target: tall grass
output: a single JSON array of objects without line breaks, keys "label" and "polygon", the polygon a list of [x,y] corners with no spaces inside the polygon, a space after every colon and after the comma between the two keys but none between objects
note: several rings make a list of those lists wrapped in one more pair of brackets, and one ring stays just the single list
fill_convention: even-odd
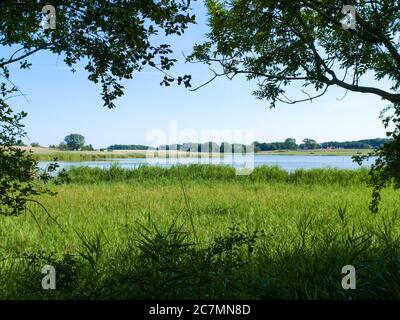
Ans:
[{"label": "tall grass", "polygon": [[169,168],[165,168],[142,165],[136,169],[125,169],[118,166],[114,165],[107,169],[103,168],[75,167],[68,170],[68,174],[72,182],[86,184],[92,183],[107,182],[150,181],[154,179],[165,180],[170,181],[176,179],[184,179],[188,181],[208,180],[229,181],[245,181],[243,182],[256,181],[270,183],[289,183],[312,184],[329,184],[333,183],[343,185],[363,184],[368,176],[368,169],[362,168],[355,170],[329,169],[309,169],[311,170],[298,169],[292,172],[289,172],[277,166],[262,166],[255,168],[253,172],[248,176],[236,175],[235,169],[229,166],[217,165],[210,165],[192,164],[190,165],[176,165]]},{"label": "tall grass", "polygon": [[[18,218],[0,217],[0,298],[57,299],[198,299],[369,299],[400,299],[400,224],[399,191],[388,188],[382,194],[383,201],[380,213],[373,215],[368,212],[369,191],[363,183],[364,171],[313,170],[288,173],[278,168],[259,167],[249,177],[236,176],[233,168],[195,165],[164,169],[153,167],[126,170],[116,167],[109,170],[81,168],[74,168],[69,171],[71,183],[54,187],[57,197],[42,196],[40,200],[63,228],[65,233],[34,204],[30,207],[41,227],[42,233],[29,213]],[[57,290],[43,290],[41,286],[41,268],[46,264],[54,265],[57,272]],[[356,268],[357,290],[343,290],[341,269],[346,265],[352,265]]]}]

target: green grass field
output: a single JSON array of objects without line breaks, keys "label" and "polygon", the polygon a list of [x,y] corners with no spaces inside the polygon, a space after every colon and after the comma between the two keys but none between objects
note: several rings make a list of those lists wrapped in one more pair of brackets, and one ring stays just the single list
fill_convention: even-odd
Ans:
[{"label": "green grass field", "polygon": [[[197,298],[266,299],[371,299],[400,298],[400,255],[399,192],[390,188],[383,192],[380,213],[373,215],[367,211],[371,192],[365,185],[366,170],[301,170],[290,174],[278,168],[259,168],[249,177],[235,176],[234,169],[226,167],[193,165],[165,169],[144,167],[137,170],[76,168],[69,171],[71,183],[51,187],[59,193],[55,197],[44,196],[39,199],[63,230],[36,204],[30,204],[30,212],[18,217],[0,217],[0,234],[2,238],[0,276],[0,298],[76,299],[97,298],[128,299],[158,298],[163,299]],[[54,265],[57,271],[57,290],[43,290],[41,286],[41,268],[46,264]],[[344,290],[341,285],[343,265],[354,265],[357,272],[357,290]]]},{"label": "green grass field", "polygon": [[55,157],[59,161],[70,161],[74,162],[81,161],[97,161],[101,160],[123,158],[123,159],[130,158],[167,157],[220,157],[221,153],[203,153],[191,152],[169,151],[148,151],[144,150],[120,151],[69,151],[47,150],[40,149],[36,150],[32,148],[33,153],[32,157],[38,161],[52,161]]}]

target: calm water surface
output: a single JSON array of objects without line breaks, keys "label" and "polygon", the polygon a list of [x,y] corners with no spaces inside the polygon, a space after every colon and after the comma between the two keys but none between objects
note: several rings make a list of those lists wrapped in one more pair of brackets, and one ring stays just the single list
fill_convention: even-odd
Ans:
[{"label": "calm water surface", "polygon": [[[327,168],[352,169],[359,168],[358,164],[354,163],[351,156],[299,156],[295,155],[291,156],[279,155],[255,155],[253,156],[240,156],[221,158],[131,158],[126,158],[120,159],[116,158],[107,160],[95,161],[65,162],[59,161],[60,168],[67,168],[75,166],[80,166],[108,168],[113,164],[117,164],[122,168],[137,168],[144,165],[152,166],[169,167],[178,164],[223,164],[232,166],[236,168],[251,167],[256,167],[264,165],[272,166],[276,165],[286,170],[291,171],[298,169]],[[50,162],[42,161],[38,163],[41,168],[45,168]],[[368,166],[373,162],[372,158],[370,161],[363,165]]]}]

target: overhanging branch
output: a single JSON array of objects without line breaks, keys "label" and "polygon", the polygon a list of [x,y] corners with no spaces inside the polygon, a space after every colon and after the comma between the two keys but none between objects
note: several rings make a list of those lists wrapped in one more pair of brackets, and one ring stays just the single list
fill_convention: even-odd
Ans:
[{"label": "overhanging branch", "polygon": [[384,99],[394,103],[400,103],[400,94],[396,94],[388,92],[378,88],[363,86],[353,85],[345,82],[336,78],[331,79],[333,80],[328,80],[327,84],[334,85],[336,85],[354,92],[367,93],[369,93],[377,95],[383,98]]},{"label": "overhanging branch", "polygon": [[39,47],[26,53],[21,56],[14,58],[12,58],[13,56],[8,60],[4,62],[0,63],[0,68],[2,68],[9,64],[19,61],[37,52],[46,48],[46,46],[42,46],[40,47]]}]

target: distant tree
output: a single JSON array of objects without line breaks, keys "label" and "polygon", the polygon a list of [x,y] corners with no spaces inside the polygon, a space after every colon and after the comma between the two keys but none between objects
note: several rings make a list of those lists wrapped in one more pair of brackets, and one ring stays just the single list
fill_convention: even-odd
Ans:
[{"label": "distant tree", "polygon": [[262,143],[261,145],[261,149],[264,151],[271,151],[279,149],[279,145],[281,144],[278,143]]},{"label": "distant tree", "polygon": [[183,146],[180,144],[172,144],[170,145],[169,146],[169,150],[171,150],[175,151],[180,150],[180,148]]},{"label": "distant tree", "polygon": [[232,153],[233,151],[233,147],[231,143],[226,142],[222,142],[220,146],[220,152],[223,153]]},{"label": "distant tree", "polygon": [[21,141],[16,142],[15,146],[26,147],[27,146],[24,142],[20,140]]},{"label": "distant tree", "polygon": [[64,138],[64,141],[67,147],[67,149],[72,150],[79,150],[83,148],[85,143],[85,139],[82,135],[78,134],[70,134]]},{"label": "distant tree", "polygon": [[383,146],[384,144],[389,143],[390,143],[392,139],[382,138],[377,138],[373,139],[359,140],[360,143],[365,143],[363,144],[369,145],[373,148],[379,148]]},{"label": "distant tree", "polygon": [[200,152],[201,150],[200,144],[196,143],[184,143],[181,148],[180,150],[186,152]]},{"label": "distant tree", "polygon": [[[157,147],[157,150],[170,151],[177,151],[181,149],[182,145],[178,144],[172,144],[170,145],[161,145]],[[136,149],[139,150],[145,150],[150,149],[148,150],[154,149],[153,147],[141,146],[140,146]]]},{"label": "distant tree", "polygon": [[[107,148],[107,149],[112,150],[144,150],[153,149],[155,148],[143,145],[124,145],[118,144],[116,145],[112,145]],[[162,147],[161,145],[160,147]]]},{"label": "distant tree", "polygon": [[209,141],[211,142],[208,142],[201,144],[200,149],[201,147],[200,151],[202,152],[215,153],[220,151],[220,147],[217,143],[213,142]]},{"label": "distant tree", "polygon": [[305,138],[303,141],[304,147],[304,149],[308,149],[310,150],[319,148],[321,146],[314,140],[309,138]]},{"label": "distant tree", "polygon": [[292,150],[296,150],[298,149],[298,145],[296,143],[296,139],[291,138],[287,138],[284,143],[285,149]]},{"label": "distant tree", "polygon": [[232,145],[233,153],[237,154],[246,153],[247,149],[246,145],[238,143],[233,143]]},{"label": "distant tree", "polygon": [[66,143],[65,142],[61,142],[56,148],[62,151],[64,151],[69,150],[69,149]]},{"label": "distant tree", "polygon": [[252,143],[253,149],[254,147],[254,152],[258,152],[262,151],[261,147],[261,143],[257,141],[255,141]]},{"label": "distant tree", "polygon": [[164,151],[169,151],[169,145],[160,145],[157,149],[157,150]]},{"label": "distant tree", "polygon": [[32,142],[31,145],[31,147],[40,147],[40,144],[37,142]]},{"label": "distant tree", "polygon": [[355,141],[351,141],[339,142],[335,141],[325,142],[321,143],[321,147],[324,148],[332,147],[334,148],[355,149],[375,149],[380,147],[384,144],[390,142],[390,139],[382,138],[376,138],[374,139],[367,139]]},{"label": "distant tree", "polygon": [[94,149],[92,145],[90,143],[89,145],[85,145],[80,149],[83,151],[94,151]]}]

